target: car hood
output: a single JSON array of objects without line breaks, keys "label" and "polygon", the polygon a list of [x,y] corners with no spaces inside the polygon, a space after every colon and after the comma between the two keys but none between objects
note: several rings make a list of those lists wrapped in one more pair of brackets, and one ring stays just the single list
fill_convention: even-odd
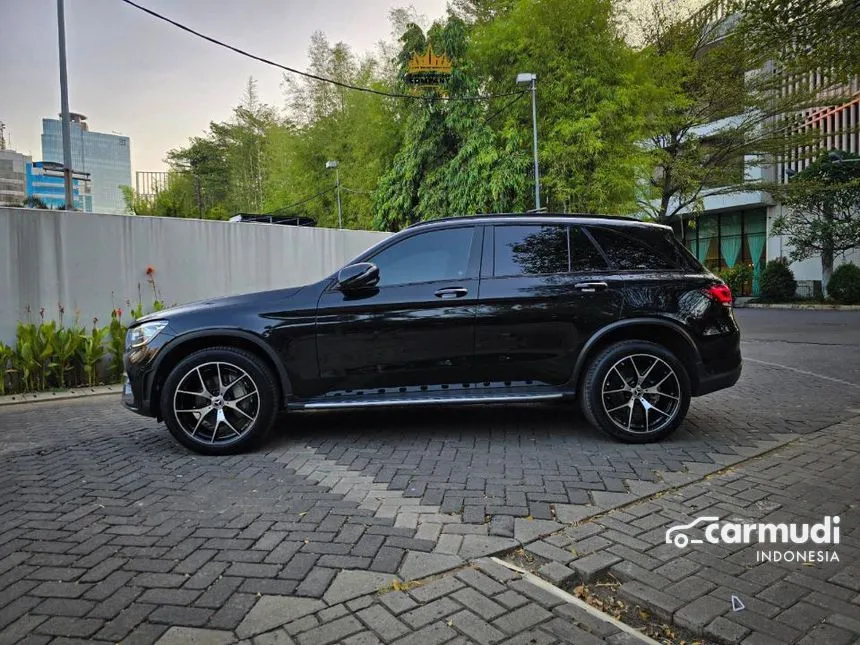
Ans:
[{"label": "car hood", "polygon": [[137,319],[136,323],[140,323],[155,320],[169,320],[197,314],[203,311],[238,309],[255,306],[265,302],[276,301],[280,302],[295,295],[305,287],[292,287],[283,289],[262,291],[237,295],[211,298],[172,307],[156,312],[151,313]]}]

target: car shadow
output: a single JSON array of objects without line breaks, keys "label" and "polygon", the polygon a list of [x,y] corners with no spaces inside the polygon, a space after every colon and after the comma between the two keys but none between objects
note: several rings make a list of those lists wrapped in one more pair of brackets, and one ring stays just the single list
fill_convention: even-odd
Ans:
[{"label": "car shadow", "polygon": [[531,403],[470,406],[437,406],[425,408],[361,408],[339,411],[291,411],[278,416],[266,444],[266,449],[275,449],[291,442],[304,442],[309,445],[317,445],[325,441],[408,442],[412,440],[438,439],[468,441],[496,438],[516,434],[525,437],[530,436],[541,441],[568,440],[572,437],[585,441],[611,441],[586,421],[577,406],[569,403],[541,404]]}]

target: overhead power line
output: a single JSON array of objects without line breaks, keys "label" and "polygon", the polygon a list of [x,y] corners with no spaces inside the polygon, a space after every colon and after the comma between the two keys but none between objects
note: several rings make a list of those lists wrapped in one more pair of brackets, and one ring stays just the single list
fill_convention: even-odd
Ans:
[{"label": "overhead power line", "polygon": [[276,210],[281,211],[288,210],[304,204],[320,197],[326,194],[334,191],[336,188],[334,186],[323,190],[315,194],[305,198],[297,202],[279,208]]},{"label": "overhead power line", "polygon": [[525,91],[518,90],[500,94],[457,97],[442,97],[420,96],[409,94],[387,92],[368,87],[357,86],[290,67],[254,54],[205,34],[130,0],[120,0],[125,3],[158,19],[168,23],[180,29],[214,44],[232,51],[246,57],[283,70],[290,73],[351,90],[388,97],[432,101],[486,101],[499,98],[521,94]]},{"label": "overhead power line", "polygon": [[504,112],[517,101],[523,97],[527,92],[522,92],[515,96],[511,100],[506,102],[502,107],[492,114],[485,119],[485,123],[488,123]]}]

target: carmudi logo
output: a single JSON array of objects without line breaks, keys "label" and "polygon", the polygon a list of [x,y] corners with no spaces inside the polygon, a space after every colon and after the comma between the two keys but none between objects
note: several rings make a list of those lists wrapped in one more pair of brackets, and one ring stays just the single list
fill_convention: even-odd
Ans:
[{"label": "carmudi logo", "polygon": [[840,544],[840,516],[825,516],[822,522],[812,524],[806,523],[766,523],[721,521],[718,517],[706,516],[697,518],[688,524],[672,526],[666,530],[665,542],[682,549],[691,544],[716,544],[807,545],[817,545],[819,549],[805,550],[762,548],[756,553],[756,562],[780,561],[789,562],[839,562],[838,553],[826,547]]}]

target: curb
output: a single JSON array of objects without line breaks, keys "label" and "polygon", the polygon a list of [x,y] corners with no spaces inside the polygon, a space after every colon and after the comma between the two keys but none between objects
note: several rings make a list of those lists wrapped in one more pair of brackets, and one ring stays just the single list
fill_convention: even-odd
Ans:
[{"label": "curb", "polygon": [[791,303],[779,304],[750,303],[741,305],[734,304],[736,308],[772,309],[787,310],[825,310],[848,311],[860,311],[860,305],[817,304],[789,304]]},{"label": "curb", "polygon": [[109,385],[81,388],[51,392],[39,392],[0,396],[0,407],[26,404],[31,403],[42,403],[52,401],[58,401],[88,397],[115,394],[119,395],[122,391],[122,384]]}]

